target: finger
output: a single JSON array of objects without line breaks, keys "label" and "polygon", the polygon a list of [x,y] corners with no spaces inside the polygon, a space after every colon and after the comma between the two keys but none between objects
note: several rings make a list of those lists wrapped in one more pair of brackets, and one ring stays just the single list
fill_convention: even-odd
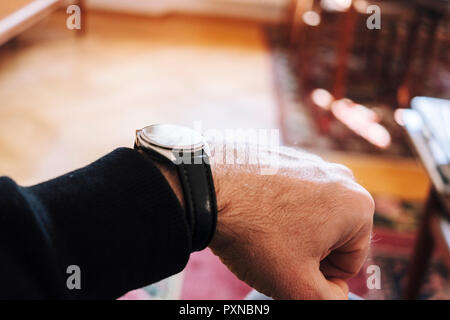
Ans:
[{"label": "finger", "polygon": [[365,231],[357,235],[342,246],[334,250],[324,259],[320,262],[320,269],[326,278],[333,278],[348,279],[356,276],[366,260],[368,255],[370,245],[371,231]]},{"label": "finger", "polygon": [[339,294],[342,292],[344,296],[343,297],[344,299],[348,299],[349,289],[347,282],[345,280],[338,278],[331,278],[326,280],[330,282],[329,284],[331,287],[336,286],[336,288],[334,288],[336,291],[336,297],[339,297]]},{"label": "finger", "polygon": [[317,278],[316,283],[316,289],[317,287],[316,293],[317,299],[326,300],[344,300],[348,299],[348,294],[349,290],[347,282],[345,280],[338,278],[325,278],[323,274],[317,269],[316,278]]},{"label": "finger", "polygon": [[279,281],[273,287],[272,298],[277,299],[302,300],[339,300],[348,299],[348,286],[344,279],[336,278],[326,278],[319,269],[318,265],[311,264],[309,268],[293,270],[285,270],[285,272],[278,274]]}]

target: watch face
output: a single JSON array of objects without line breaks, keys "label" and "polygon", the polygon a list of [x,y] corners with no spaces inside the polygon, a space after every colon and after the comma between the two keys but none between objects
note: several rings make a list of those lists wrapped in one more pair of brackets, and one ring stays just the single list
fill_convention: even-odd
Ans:
[{"label": "watch face", "polygon": [[196,131],[190,128],[182,126],[167,124],[157,124],[142,128],[140,136],[145,142],[164,148],[171,149],[195,150],[204,147],[204,141],[202,135]]}]

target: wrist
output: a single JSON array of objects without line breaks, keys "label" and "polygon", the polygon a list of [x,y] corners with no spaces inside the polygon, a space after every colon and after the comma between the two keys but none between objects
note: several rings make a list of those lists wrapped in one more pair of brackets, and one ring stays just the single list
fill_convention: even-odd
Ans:
[{"label": "wrist", "polygon": [[[229,206],[227,199],[223,195],[222,188],[224,177],[225,179],[227,168],[223,165],[218,165],[211,161],[210,165],[213,178],[213,181],[216,194],[218,217],[216,229],[209,247],[217,247],[220,242],[222,232],[218,231],[222,225],[222,221],[221,217],[223,212],[226,211]],[[164,163],[152,160],[154,164],[160,171],[173,191],[183,209],[185,209],[184,196],[181,184],[176,169]],[[144,151],[140,150],[138,151],[146,157],[148,157]]]},{"label": "wrist", "polygon": [[232,174],[231,169],[225,165],[221,164],[215,164],[211,160],[211,169],[216,193],[217,209],[217,222],[215,231],[209,247],[214,251],[229,244],[228,238],[231,238],[226,235],[233,231],[230,228],[230,218],[228,212],[230,211],[231,203],[230,198],[231,200],[229,184]]},{"label": "wrist", "polygon": [[[175,194],[181,205],[184,209],[184,197],[183,192],[179,178],[175,168],[169,166],[163,163],[157,162],[155,161],[154,163],[158,168],[163,175]],[[216,194],[217,205],[218,215],[222,212],[229,206],[226,200],[222,195],[221,188],[224,173],[225,169],[223,166],[216,166],[213,164],[211,164],[211,168],[213,179],[214,186]]]},{"label": "wrist", "polygon": [[[209,245],[212,248],[220,247],[224,237],[222,229],[224,212],[230,207],[229,198],[225,196],[224,184],[223,183],[227,176],[230,175],[229,169],[224,164],[215,164],[212,158],[210,164],[216,196],[218,216],[216,229],[211,242]],[[164,163],[152,160],[154,164],[160,171],[173,191],[183,209],[185,209],[184,196],[182,188],[176,169]],[[146,157],[147,157],[144,151],[140,150],[138,151]]]},{"label": "wrist", "polygon": [[[153,160],[152,161],[154,164],[160,171],[168,183],[172,190],[176,196],[180,204],[183,208],[183,210],[185,206],[184,203],[184,197],[182,189],[177,172],[176,172],[175,168],[169,166],[169,165]],[[141,150],[137,150],[146,157],[148,157],[145,153],[145,152]]]},{"label": "wrist", "polygon": [[136,131],[135,148],[143,151],[154,161],[174,193],[172,193],[171,202],[176,201],[173,195],[175,193],[179,203],[184,208],[185,216],[192,238],[192,244],[191,251],[199,251],[204,249],[210,242],[213,236],[217,221],[217,206],[212,174],[208,161],[208,146],[201,134],[190,128],[177,125],[165,124],[155,124]]}]

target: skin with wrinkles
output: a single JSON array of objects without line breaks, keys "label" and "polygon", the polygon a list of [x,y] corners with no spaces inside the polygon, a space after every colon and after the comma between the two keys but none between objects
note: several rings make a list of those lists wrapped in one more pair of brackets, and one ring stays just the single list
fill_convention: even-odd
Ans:
[{"label": "skin with wrinkles", "polygon": [[[369,193],[356,183],[350,170],[341,165],[327,162],[315,155],[283,147],[276,150],[265,149],[258,153],[258,159],[265,167],[273,165],[275,174],[269,175],[262,174],[261,165],[248,162],[248,148],[244,145],[226,145],[227,153],[231,148],[239,164],[226,164],[217,155],[224,156],[225,152],[212,156],[212,169],[219,210],[217,228],[210,247],[236,276],[257,290],[276,299],[346,299],[348,294],[346,280],[356,275],[362,266],[368,254],[373,221],[374,203]],[[174,172],[163,167],[163,172],[183,204],[182,192]]]}]

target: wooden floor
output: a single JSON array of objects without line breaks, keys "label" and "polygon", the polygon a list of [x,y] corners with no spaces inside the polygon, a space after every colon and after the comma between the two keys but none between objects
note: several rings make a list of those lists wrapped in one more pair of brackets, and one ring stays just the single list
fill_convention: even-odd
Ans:
[{"label": "wooden floor", "polygon": [[204,18],[181,17],[149,18],[95,13],[89,14],[87,34],[77,38],[76,32],[67,30],[65,24],[66,14],[53,14],[50,19],[33,28],[8,46],[0,48],[0,175],[10,175],[21,183],[30,184],[88,163],[118,146],[132,146],[135,129],[153,123],[171,121],[191,125],[200,119],[209,128],[241,127],[272,128],[276,126],[275,104],[273,95],[269,56],[259,24]]},{"label": "wooden floor", "polygon": [[[80,37],[65,27],[66,15],[60,11],[0,49],[0,175],[9,175],[21,183],[30,184],[52,177],[88,163],[118,146],[131,146],[135,129],[152,123],[172,121],[191,125],[200,119],[206,128],[278,128],[278,115],[271,74],[270,54],[265,42],[261,26],[255,23],[220,19],[179,16],[154,18],[98,13],[90,13],[87,20],[87,33]],[[422,169],[414,162],[401,162],[345,155],[325,154],[327,158],[345,163],[355,170],[358,180],[373,192],[403,195],[414,198],[423,197],[428,184]]]}]

